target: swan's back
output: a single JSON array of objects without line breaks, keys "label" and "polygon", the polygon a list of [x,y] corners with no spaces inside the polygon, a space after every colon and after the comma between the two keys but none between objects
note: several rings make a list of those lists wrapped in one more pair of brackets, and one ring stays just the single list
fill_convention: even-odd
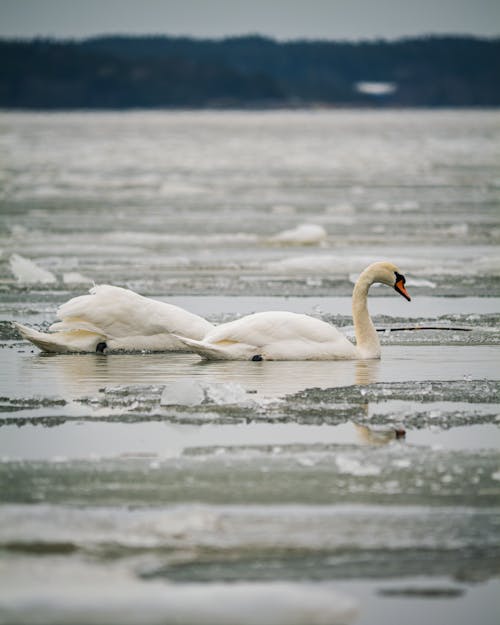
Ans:
[{"label": "swan's back", "polygon": [[306,315],[288,312],[273,311],[252,314],[234,321],[217,326],[206,335],[203,341],[203,345],[212,345],[222,350],[240,353],[244,356],[261,355],[266,359],[274,360],[341,359],[355,357],[356,349],[337,328],[318,319]]},{"label": "swan's back", "polygon": [[166,333],[179,334],[201,339],[214,326],[208,321],[179,307],[144,297],[130,290],[110,285],[100,285],[91,289],[89,294],[73,298],[59,307],[56,315],[60,321],[51,326],[51,330],[61,331],[79,329],[84,329],[100,333],[113,338],[128,337],[140,334],[146,336]]}]

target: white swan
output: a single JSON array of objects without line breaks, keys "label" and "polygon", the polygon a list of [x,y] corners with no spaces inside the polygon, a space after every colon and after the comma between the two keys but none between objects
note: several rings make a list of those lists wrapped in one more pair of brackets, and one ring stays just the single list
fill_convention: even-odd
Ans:
[{"label": "white swan", "polygon": [[73,298],[59,307],[57,314],[59,321],[51,325],[48,332],[44,333],[17,323],[13,323],[22,336],[45,352],[99,352],[120,350],[135,351],[186,351],[186,345],[175,337],[179,334],[194,339],[202,339],[214,326],[206,320],[179,307],[142,296],[130,290],[110,285],[100,285],[92,288],[89,294]]},{"label": "white swan", "polygon": [[380,344],[376,330],[371,320],[367,306],[367,296],[370,286],[376,282],[391,286],[409,301],[410,297],[405,288],[405,279],[396,266],[387,262],[376,262],[365,269],[357,281],[353,291],[352,305],[356,342],[356,347],[340,332],[329,324],[310,316],[288,312],[265,312],[249,315],[234,321],[220,325],[210,330],[203,340],[194,340],[189,337],[177,337],[190,349],[208,360],[330,360],[375,359],[380,357]]}]

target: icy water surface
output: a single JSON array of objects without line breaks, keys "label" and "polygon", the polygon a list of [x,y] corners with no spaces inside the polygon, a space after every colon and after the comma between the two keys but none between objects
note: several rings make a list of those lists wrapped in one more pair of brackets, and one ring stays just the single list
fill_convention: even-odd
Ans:
[{"label": "icy water surface", "polygon": [[[500,116],[496,111],[342,112],[0,114],[0,365],[0,624],[312,624],[316,623],[497,625],[500,584],[500,331]],[[255,311],[281,309],[309,314],[334,324],[354,339],[349,298],[357,275],[370,261],[393,260],[406,275],[411,304],[386,287],[373,287],[369,305],[382,342],[382,360],[365,362],[202,362],[192,354],[43,354],[20,338],[10,324],[13,320],[44,329],[55,319],[57,305],[99,283],[113,283],[182,306],[218,324]]]}]

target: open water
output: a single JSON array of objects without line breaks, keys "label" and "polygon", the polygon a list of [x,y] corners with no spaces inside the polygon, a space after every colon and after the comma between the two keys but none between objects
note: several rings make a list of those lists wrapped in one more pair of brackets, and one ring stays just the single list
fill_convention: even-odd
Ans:
[{"label": "open water", "polygon": [[[0,113],[0,624],[304,624],[497,624],[500,607],[500,366],[500,114],[495,111],[294,111],[290,112]],[[44,355],[17,336],[10,323],[15,320],[44,329],[54,320],[57,305],[99,283],[113,283],[187,308],[218,323],[260,310],[281,309],[307,313],[338,325],[351,338],[350,296],[356,276],[369,262],[384,259],[395,261],[406,275],[411,304],[383,286],[371,289],[370,309],[382,340],[381,362],[268,362],[204,363],[191,354]]]}]

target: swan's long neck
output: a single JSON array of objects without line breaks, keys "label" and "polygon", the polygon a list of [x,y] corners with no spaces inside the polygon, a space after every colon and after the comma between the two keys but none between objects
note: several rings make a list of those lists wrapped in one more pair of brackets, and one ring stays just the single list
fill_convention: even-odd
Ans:
[{"label": "swan's long neck", "polygon": [[357,347],[361,358],[372,359],[380,357],[380,343],[377,332],[370,317],[368,310],[367,303],[368,290],[374,281],[373,276],[370,271],[364,271],[357,281],[353,291],[352,304],[352,308],[353,318]]}]

